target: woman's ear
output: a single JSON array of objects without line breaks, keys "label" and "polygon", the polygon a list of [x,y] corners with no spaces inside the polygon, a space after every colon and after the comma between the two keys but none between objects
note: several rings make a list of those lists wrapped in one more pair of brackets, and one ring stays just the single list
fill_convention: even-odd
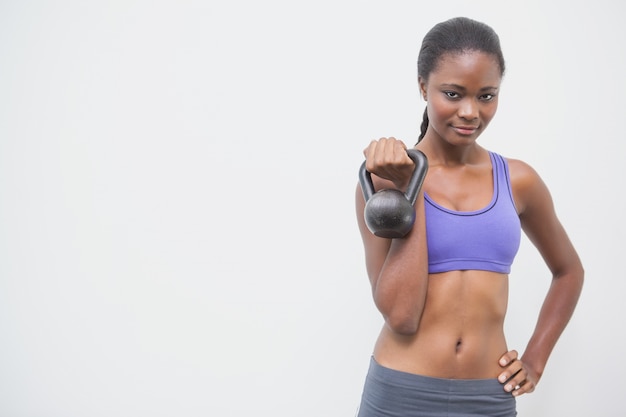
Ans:
[{"label": "woman's ear", "polygon": [[419,84],[420,93],[424,100],[427,101],[427,96],[426,92],[427,88],[427,83],[425,79],[423,77],[419,76],[418,79],[418,86]]}]

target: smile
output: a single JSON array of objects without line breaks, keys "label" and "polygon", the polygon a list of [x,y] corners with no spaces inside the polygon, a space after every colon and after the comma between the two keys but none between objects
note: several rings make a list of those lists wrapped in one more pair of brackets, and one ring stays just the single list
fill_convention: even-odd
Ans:
[{"label": "smile", "polygon": [[478,129],[478,127],[476,126],[452,126],[452,127],[458,134],[463,135],[465,136],[474,134]]}]

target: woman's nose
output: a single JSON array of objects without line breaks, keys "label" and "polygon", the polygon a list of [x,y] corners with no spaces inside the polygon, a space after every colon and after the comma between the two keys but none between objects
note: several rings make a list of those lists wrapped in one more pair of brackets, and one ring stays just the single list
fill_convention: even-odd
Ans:
[{"label": "woman's nose", "polygon": [[472,120],[478,118],[478,103],[473,99],[468,99],[461,101],[458,112],[459,117],[468,120]]}]

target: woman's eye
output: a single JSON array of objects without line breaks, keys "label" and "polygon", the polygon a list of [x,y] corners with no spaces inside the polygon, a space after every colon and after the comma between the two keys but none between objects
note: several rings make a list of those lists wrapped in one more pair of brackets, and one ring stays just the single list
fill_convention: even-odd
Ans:
[{"label": "woman's eye", "polygon": [[485,94],[481,96],[481,99],[485,101],[491,101],[496,96],[493,94]]},{"label": "woman's eye", "polygon": [[445,91],[444,94],[449,98],[459,98],[459,94],[455,92],[451,91]]}]

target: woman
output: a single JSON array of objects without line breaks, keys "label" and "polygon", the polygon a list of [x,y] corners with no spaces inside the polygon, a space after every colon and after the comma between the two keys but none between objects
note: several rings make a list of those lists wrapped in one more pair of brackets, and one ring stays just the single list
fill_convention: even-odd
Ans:
[{"label": "woman", "polygon": [[[363,214],[365,203],[361,188],[356,191],[356,209],[374,301],[385,321],[373,353],[358,415],[362,417],[401,416],[515,416],[515,397],[535,390],[549,356],[573,312],[582,288],[584,271],[577,253],[556,215],[549,191],[537,173],[523,161],[504,158],[481,147],[476,141],[496,113],[499,89],[505,66],[497,35],[488,25],[465,18],[456,18],[438,24],[425,36],[418,58],[418,79],[420,92],[427,103],[419,141],[415,147],[427,156],[429,168],[415,205],[416,221],[410,232],[404,238],[388,239],[375,236],[366,227]],[[503,330],[508,294],[508,274],[520,242],[522,229],[543,257],[553,277],[534,332],[522,356],[507,347]],[[402,141],[390,137],[371,142],[365,150],[366,164],[376,190],[391,188],[405,190],[414,168]]]}]

